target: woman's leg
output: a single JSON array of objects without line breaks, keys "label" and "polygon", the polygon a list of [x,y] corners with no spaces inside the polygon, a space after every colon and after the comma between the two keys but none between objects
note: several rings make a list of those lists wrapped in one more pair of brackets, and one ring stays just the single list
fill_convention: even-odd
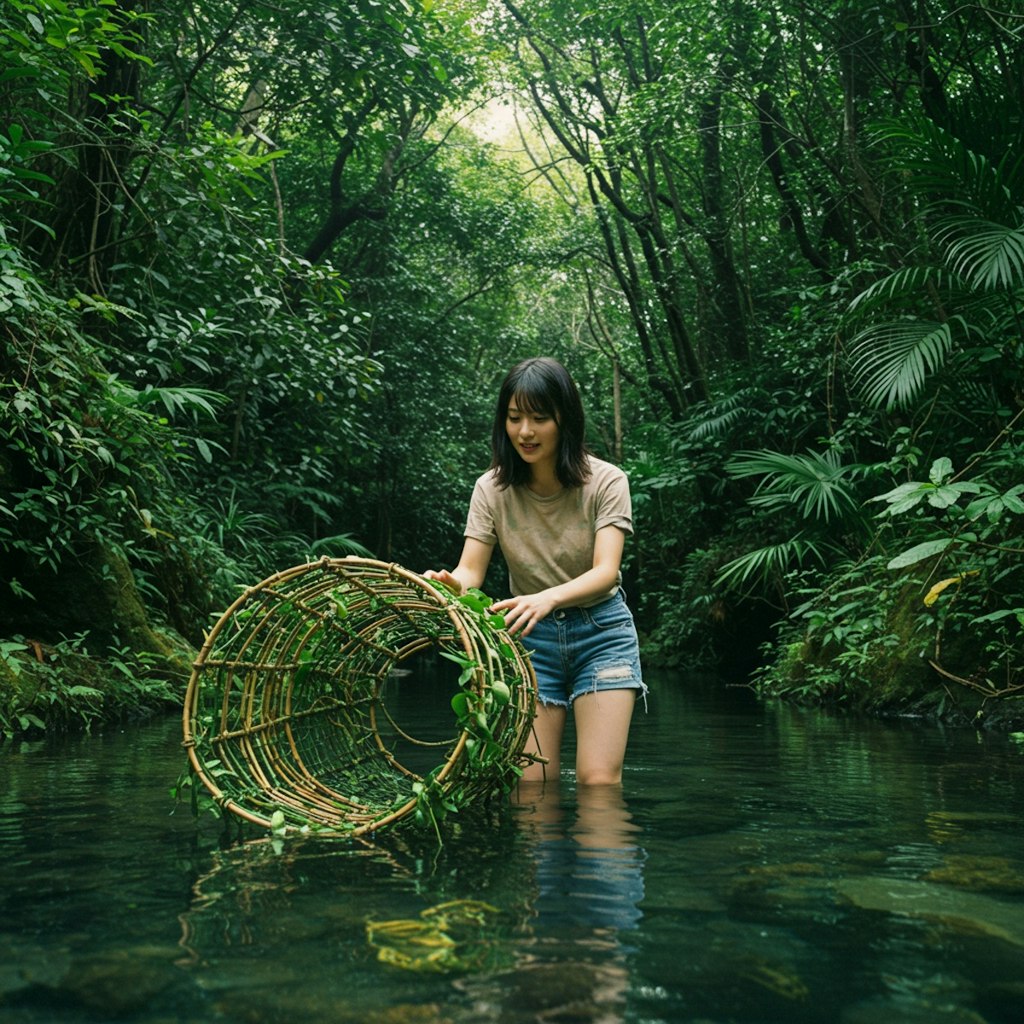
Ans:
[{"label": "woman's leg", "polygon": [[637,693],[636,689],[609,689],[583,694],[573,702],[577,739],[577,757],[576,762],[577,782],[586,785],[620,784],[630,724]]},{"label": "woman's leg", "polygon": [[546,759],[546,763],[530,762],[525,766],[522,778],[522,782],[558,782],[560,767],[560,751],[567,711],[566,707],[538,702],[532,733],[525,746],[525,753],[537,753]]}]

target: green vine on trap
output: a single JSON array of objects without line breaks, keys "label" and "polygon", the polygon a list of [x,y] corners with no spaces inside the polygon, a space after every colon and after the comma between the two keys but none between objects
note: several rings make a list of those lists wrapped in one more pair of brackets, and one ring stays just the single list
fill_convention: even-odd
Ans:
[{"label": "green vine on trap", "polygon": [[[526,651],[505,629],[504,617],[489,610],[494,602],[479,589],[456,595],[449,588],[392,564],[363,559],[323,559],[276,574],[244,593],[213,628],[196,663],[185,701],[185,742],[192,768],[217,805],[281,834],[296,831],[346,835],[370,833],[406,819],[433,828],[440,839],[443,819],[474,801],[510,789],[521,775],[535,707],[534,678]],[[459,666],[457,690],[449,699],[457,733],[448,741],[419,741],[398,725],[387,706],[389,679],[402,662],[429,648]],[[445,759],[430,771],[413,771],[395,754],[397,737],[423,748],[444,748]]]}]

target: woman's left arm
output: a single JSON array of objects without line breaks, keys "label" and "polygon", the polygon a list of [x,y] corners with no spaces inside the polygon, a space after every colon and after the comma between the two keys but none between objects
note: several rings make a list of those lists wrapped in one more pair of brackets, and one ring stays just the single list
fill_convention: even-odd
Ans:
[{"label": "woman's left arm", "polygon": [[626,533],[617,526],[608,525],[596,530],[592,568],[566,583],[533,594],[514,597],[494,603],[490,609],[504,615],[508,632],[527,636],[537,622],[558,608],[584,604],[590,599],[607,592],[615,585],[619,575]]}]

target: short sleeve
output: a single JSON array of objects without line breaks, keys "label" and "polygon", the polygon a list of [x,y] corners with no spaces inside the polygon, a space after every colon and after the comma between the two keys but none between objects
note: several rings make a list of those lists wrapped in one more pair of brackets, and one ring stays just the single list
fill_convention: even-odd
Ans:
[{"label": "short sleeve", "polygon": [[616,526],[628,534],[633,534],[632,508],[628,479],[621,469],[609,465],[607,473],[598,483],[595,506],[594,523],[594,532],[608,525]]},{"label": "short sleeve", "polygon": [[475,484],[470,503],[464,535],[494,546],[498,540],[494,513],[489,498],[488,489],[485,483],[485,478],[481,477]]}]

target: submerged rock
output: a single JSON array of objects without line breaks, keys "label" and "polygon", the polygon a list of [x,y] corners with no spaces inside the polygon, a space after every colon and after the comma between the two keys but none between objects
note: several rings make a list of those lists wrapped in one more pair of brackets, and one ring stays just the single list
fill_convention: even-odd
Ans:
[{"label": "submerged rock", "polygon": [[50,988],[58,986],[62,977],[67,973],[70,960],[69,955],[24,942],[17,944],[5,942],[0,943],[0,1006],[11,996],[35,987]]},{"label": "submerged rock", "polygon": [[863,909],[922,918],[937,922],[954,930],[970,934],[982,934],[1024,947],[1024,918],[1016,908],[984,895],[956,890],[927,881],[867,876],[840,880],[837,886],[838,893],[851,903]]},{"label": "submerged rock", "polygon": [[776,864],[752,865],[735,881],[728,894],[728,911],[735,919],[765,923],[797,924],[820,912],[821,906],[831,906],[833,901],[830,882],[822,865],[809,862],[787,862]]},{"label": "submerged rock", "polygon": [[535,1024],[539,1022],[573,1022],[577,1024],[610,1024],[621,1019],[629,979],[625,967],[613,961],[604,963],[523,961],[514,971],[461,980],[455,987],[471,1000],[458,1016],[460,1024],[483,1024],[499,1020],[506,1024]]},{"label": "submerged rock", "polygon": [[181,972],[174,966],[173,957],[177,950],[161,948],[147,949],[125,948],[75,958],[58,984],[48,986],[50,999],[59,1003],[81,1006],[110,1018],[126,1016],[142,1009],[165,990],[181,982]]},{"label": "submerged rock", "polygon": [[1008,893],[1024,893],[1024,873],[1006,857],[955,855],[946,858],[942,867],[930,871],[924,878],[928,881],[942,883],[969,890]]},{"label": "submerged rock", "polygon": [[1020,825],[1017,816],[1013,814],[988,811],[957,811],[940,810],[929,812],[925,821],[930,838],[936,843],[940,845],[961,840],[972,830],[1010,828],[1015,830]]}]

